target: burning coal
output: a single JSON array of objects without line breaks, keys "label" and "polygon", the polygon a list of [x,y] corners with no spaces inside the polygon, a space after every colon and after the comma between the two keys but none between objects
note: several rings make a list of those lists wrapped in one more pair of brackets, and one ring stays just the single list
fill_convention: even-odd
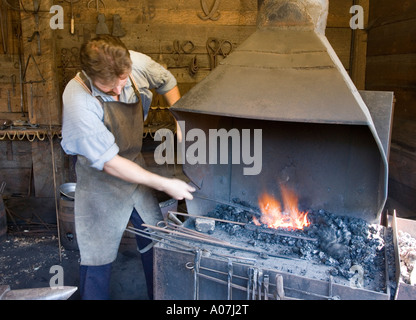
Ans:
[{"label": "burning coal", "polygon": [[[309,223],[301,229],[290,227],[279,227],[285,234],[290,233],[294,236],[286,236],[278,233],[262,232],[272,230],[267,224],[262,224],[254,229],[247,226],[255,226],[254,221],[265,221],[263,216],[256,216],[252,210],[244,211],[240,206],[246,206],[252,209],[259,210],[249,205],[245,202],[234,198],[234,202],[238,204],[239,208],[231,206],[219,205],[208,216],[233,221],[247,223],[246,227],[224,223],[217,226],[227,231],[233,238],[246,239],[247,246],[255,246],[274,253],[290,257],[303,259],[330,267],[330,273],[334,276],[340,276],[350,280],[354,274],[354,266],[360,266],[364,272],[366,282],[377,280],[384,277],[383,273],[384,259],[383,249],[385,243],[382,232],[382,226],[370,224],[361,219],[350,217],[343,217],[321,210],[307,212],[300,216]],[[311,241],[302,239],[302,237],[317,240]]]}]

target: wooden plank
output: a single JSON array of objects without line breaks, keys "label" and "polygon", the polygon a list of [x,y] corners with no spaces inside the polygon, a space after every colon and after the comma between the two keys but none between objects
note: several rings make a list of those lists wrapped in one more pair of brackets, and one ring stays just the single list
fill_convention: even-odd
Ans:
[{"label": "wooden plank", "polygon": [[403,0],[399,1],[382,0],[370,1],[370,8],[369,27],[371,28],[382,25],[389,24],[397,22],[415,18],[416,16],[416,2],[413,0]]},{"label": "wooden plank", "polygon": [[416,31],[416,18],[411,20],[399,21],[393,24],[383,25],[370,29],[369,32],[368,55],[371,56],[379,55],[402,54],[416,52],[416,43],[415,39]]},{"label": "wooden plank", "polygon": [[16,141],[4,140],[0,142],[0,168],[4,169],[9,168],[31,168],[32,164],[31,151],[31,147],[29,141]]},{"label": "wooden plank", "polygon": [[391,178],[403,185],[407,186],[413,189],[416,189],[416,153],[407,150],[395,144],[392,144],[390,158],[390,170],[389,174]]},{"label": "wooden plank", "polygon": [[[122,24],[166,24],[193,25],[204,24],[208,26],[229,25],[256,25],[257,15],[257,10],[240,12],[237,8],[232,8],[220,10],[220,16],[218,20],[203,20],[197,15],[203,11],[192,9],[184,9],[180,8],[176,9],[162,8],[156,8],[150,17],[140,11],[136,11],[136,7],[132,8],[127,6],[109,6],[106,10],[102,12],[106,18],[106,23],[110,30],[112,30],[114,13],[120,15]],[[94,22],[97,23],[97,11],[83,10],[78,7],[74,8],[74,12],[79,16],[76,21],[76,24],[81,24]]]},{"label": "wooden plank", "polygon": [[[398,216],[410,218],[414,219],[416,211],[416,196],[415,198],[416,189],[412,188],[397,181],[393,177],[389,179],[389,203],[390,199],[394,199],[393,205],[395,206],[391,209],[397,209]],[[399,206],[394,204],[399,203]]]},{"label": "wooden plank", "polygon": [[410,120],[416,121],[416,110],[415,106],[416,98],[416,89],[410,90],[403,89],[399,88],[391,88],[394,92],[396,100],[395,109],[394,114],[395,112],[395,117],[400,118],[404,118]]},{"label": "wooden plank", "polygon": [[326,36],[328,40],[334,49],[334,50],[341,61],[345,69],[349,69],[350,60],[351,40],[351,29],[347,28],[326,28]]},{"label": "wooden plank", "polygon": [[412,89],[416,89],[416,53],[411,53],[407,54],[403,54],[382,56],[371,56],[367,58],[367,75],[366,84],[368,88],[395,87]]},{"label": "wooden plank", "polygon": [[329,0],[329,10],[328,14],[327,27],[332,28],[349,28],[349,22],[351,18],[351,14],[349,13],[350,9],[353,4],[353,0]]},{"label": "wooden plank", "polygon": [[416,153],[416,134],[415,136],[416,128],[416,121],[411,119],[401,118],[395,117],[393,126],[394,128],[392,139],[392,143],[395,143],[405,149]]},{"label": "wooden plank", "polygon": [[[54,181],[51,146],[50,141],[46,140],[42,141],[35,140],[32,144],[33,177],[35,192],[35,197],[54,197],[55,193],[54,185]],[[64,172],[63,168],[64,160],[64,155],[59,143],[60,139],[54,138],[53,144],[54,152],[56,187],[58,187],[63,183]]]},{"label": "wooden plank", "polygon": [[29,194],[30,190],[31,178],[31,168],[8,168],[6,169],[0,168],[0,176],[1,182],[4,181],[6,182],[5,194],[16,194],[25,196]]}]

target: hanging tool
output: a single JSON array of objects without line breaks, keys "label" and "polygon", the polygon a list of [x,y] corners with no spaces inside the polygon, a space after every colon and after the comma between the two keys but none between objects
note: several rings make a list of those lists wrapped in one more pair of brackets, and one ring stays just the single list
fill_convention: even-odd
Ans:
[{"label": "hanging tool", "polygon": [[90,0],[87,4],[87,8],[90,9],[90,6],[95,2],[96,7],[96,11],[99,12],[99,10],[100,4],[104,9],[105,7],[105,5],[103,1],[101,0]]},{"label": "hanging tool", "polygon": [[[28,57],[27,61],[23,75],[23,82],[21,83],[30,84],[30,96],[31,94],[30,100],[31,106],[30,111],[29,118],[34,116],[33,101],[34,96],[33,91],[33,84],[36,83],[43,83],[43,85],[46,81],[41,73],[38,65],[32,54],[31,53]],[[26,80],[26,73],[31,59],[34,63],[37,70],[38,74],[41,78],[41,80]]]},{"label": "hanging tool", "polygon": [[40,56],[41,54],[41,46],[40,35],[39,31],[34,31],[31,37],[28,37],[28,42],[32,42],[35,36],[36,36],[37,40],[37,47],[38,45],[37,55]]},{"label": "hanging tool", "polygon": [[233,49],[233,45],[231,41],[227,40],[222,40],[215,38],[212,37],[207,39],[206,45],[207,51],[210,58],[210,64],[211,70],[215,68],[218,64],[218,60],[217,56],[220,55],[225,58],[226,57],[231,53]]},{"label": "hanging tool", "polygon": [[96,26],[96,31],[94,32],[98,35],[103,34],[110,34],[108,27],[105,21],[106,21],[105,15],[101,13],[100,12],[97,16],[97,18],[98,22]]},{"label": "hanging tool", "polygon": [[13,96],[17,95],[16,94],[16,75],[14,74],[12,75],[11,76],[11,80],[12,88]]},{"label": "hanging tool", "polygon": [[11,107],[11,103],[10,90],[8,90],[7,93],[7,102],[8,112],[12,112]]},{"label": "hanging tool", "polygon": [[73,9],[73,3],[75,3],[79,1],[80,0],[65,0],[65,1],[70,3],[71,18],[70,23],[70,34],[73,35],[75,34],[75,23]]},{"label": "hanging tool", "polygon": [[20,26],[15,27],[15,34],[18,40],[18,60],[20,87],[20,100],[22,116],[24,117],[25,115],[24,108],[23,89],[23,74],[22,61],[23,57],[21,51],[21,41],[22,31]]},{"label": "hanging tool", "polygon": [[220,17],[221,14],[220,13],[218,10],[218,9],[220,5],[220,0],[215,0],[211,10],[209,8],[205,0],[200,0],[201,6],[205,16],[199,13],[198,12],[198,17],[204,21],[209,19],[213,21],[217,21]]},{"label": "hanging tool", "polygon": [[116,37],[122,37],[126,35],[126,30],[122,27],[121,22],[121,16],[118,14],[114,14],[113,17],[113,28],[112,35]]},{"label": "hanging tool", "polygon": [[181,53],[189,54],[193,52],[195,48],[195,47],[194,43],[190,40],[186,40],[181,42],[178,40],[174,40],[173,43],[173,51],[172,49],[173,58],[175,61],[178,67]]},{"label": "hanging tool", "polygon": [[36,0],[33,0],[33,6],[34,8],[33,13],[35,17],[35,22],[37,27],[39,27],[39,15],[40,5],[40,1]]},{"label": "hanging tool", "polygon": [[197,57],[195,54],[194,58],[192,58],[188,67],[189,73],[191,77],[195,76],[199,69],[199,67],[197,63]]}]

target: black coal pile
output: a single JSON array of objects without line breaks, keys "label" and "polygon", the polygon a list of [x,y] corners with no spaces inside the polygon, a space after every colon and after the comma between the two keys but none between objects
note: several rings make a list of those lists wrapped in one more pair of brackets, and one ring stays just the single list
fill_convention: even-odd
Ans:
[{"label": "black coal pile", "polygon": [[[232,221],[246,223],[246,227],[229,223],[223,223],[217,224],[216,228],[223,228],[231,237],[246,238],[248,246],[264,246],[265,242],[270,248],[285,256],[303,259],[330,267],[330,275],[343,277],[349,280],[357,273],[362,272],[366,281],[371,281],[375,278],[383,278],[383,272],[385,264],[384,251],[383,226],[370,224],[359,218],[339,216],[322,210],[308,212],[309,226],[300,231],[284,229],[278,229],[275,233],[265,226],[255,226],[253,222],[253,216],[259,217],[249,205],[243,201],[235,200],[236,206],[219,205],[207,216]],[[243,206],[248,207],[250,210],[244,210]]]}]

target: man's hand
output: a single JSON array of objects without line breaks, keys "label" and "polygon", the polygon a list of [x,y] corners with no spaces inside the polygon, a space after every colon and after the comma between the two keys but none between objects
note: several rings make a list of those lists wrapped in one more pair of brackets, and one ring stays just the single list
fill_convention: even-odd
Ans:
[{"label": "man's hand", "polygon": [[192,194],[195,190],[195,188],[194,188],[183,181],[182,180],[171,178],[173,179],[166,178],[166,180],[163,184],[161,191],[165,192],[173,198],[177,200],[184,200],[182,199],[192,200],[193,198]]}]

